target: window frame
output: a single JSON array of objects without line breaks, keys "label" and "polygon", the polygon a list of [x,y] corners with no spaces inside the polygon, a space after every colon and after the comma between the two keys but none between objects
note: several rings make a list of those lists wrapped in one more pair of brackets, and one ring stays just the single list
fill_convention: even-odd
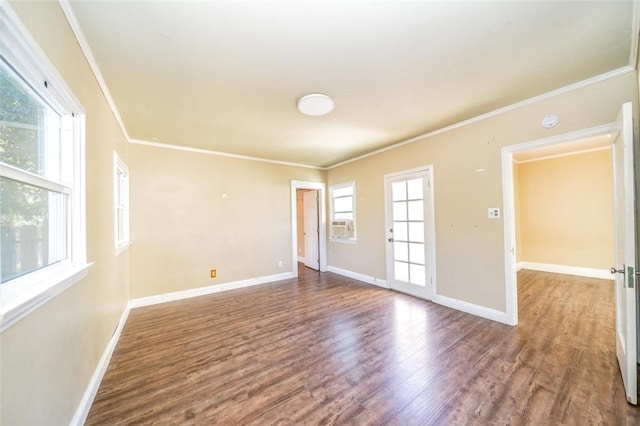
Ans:
[{"label": "window frame", "polygon": [[356,181],[351,181],[335,184],[329,186],[330,224],[335,220],[340,220],[335,218],[335,198],[340,198],[334,196],[334,191],[350,187],[352,190],[352,208],[351,213],[353,218],[351,222],[353,236],[348,238],[340,238],[330,237],[331,242],[335,242],[351,244],[357,243],[356,209]]},{"label": "window frame", "polygon": [[[130,244],[130,176],[128,167],[114,149],[114,236],[116,256],[127,250]],[[119,215],[121,209],[122,216]]]},{"label": "window frame", "polygon": [[68,175],[64,182],[58,183],[0,162],[0,176],[23,182],[32,183],[44,188],[50,187],[56,191],[68,194],[67,209],[67,255],[65,259],[0,284],[0,333],[44,304],[87,275],[91,264],[87,263],[86,235],[85,156],[85,113],[82,106],[7,2],[0,2],[0,51],[0,59],[7,63],[31,88],[40,97],[55,111],[63,117],[64,125],[61,130],[69,140],[71,149],[64,154],[65,158],[61,161]]}]

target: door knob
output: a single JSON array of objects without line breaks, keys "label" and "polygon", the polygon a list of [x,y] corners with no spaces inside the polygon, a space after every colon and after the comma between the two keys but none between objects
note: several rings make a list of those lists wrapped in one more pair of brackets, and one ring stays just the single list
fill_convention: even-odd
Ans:
[{"label": "door knob", "polygon": [[392,238],[388,238],[389,243],[390,242],[394,242],[394,239]]},{"label": "door knob", "polygon": [[610,273],[613,274],[620,273],[624,274],[625,273],[624,269],[619,269],[619,270],[614,267],[611,267],[610,269]]}]

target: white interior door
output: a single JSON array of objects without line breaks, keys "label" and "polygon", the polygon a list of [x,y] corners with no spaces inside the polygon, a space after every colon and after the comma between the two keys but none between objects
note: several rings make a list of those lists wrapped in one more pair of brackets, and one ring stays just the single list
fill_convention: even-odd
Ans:
[{"label": "white interior door", "polygon": [[432,178],[432,168],[424,168],[392,174],[385,176],[387,243],[387,282],[392,289],[427,299],[433,299],[434,285],[435,251],[433,201],[431,184]]},{"label": "white interior door", "polygon": [[318,194],[318,190],[309,190],[303,194],[304,214],[304,234],[305,256],[305,266],[319,271],[319,239],[318,235],[319,227]]},{"label": "white interior door", "polygon": [[615,274],[616,296],[616,351],[628,402],[637,405],[637,378],[636,325],[635,252],[634,191],[633,137],[632,103],[625,103],[618,116],[613,136],[613,157],[616,252],[615,253],[616,264],[611,271]]}]

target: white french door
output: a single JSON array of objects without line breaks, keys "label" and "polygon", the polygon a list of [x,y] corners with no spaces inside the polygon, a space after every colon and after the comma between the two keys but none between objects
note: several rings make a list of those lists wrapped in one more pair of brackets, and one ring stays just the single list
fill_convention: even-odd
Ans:
[{"label": "white french door", "polygon": [[387,262],[387,282],[392,289],[427,299],[432,299],[434,294],[435,268],[435,230],[431,166],[385,175]]}]

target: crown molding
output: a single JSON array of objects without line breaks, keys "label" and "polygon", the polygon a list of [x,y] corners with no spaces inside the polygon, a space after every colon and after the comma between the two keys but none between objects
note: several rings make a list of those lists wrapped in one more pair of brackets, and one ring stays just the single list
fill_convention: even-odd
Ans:
[{"label": "crown molding", "polygon": [[322,170],[326,170],[326,168],[316,166],[294,163],[268,159],[257,157],[248,156],[229,153],[205,149],[155,142],[137,139],[128,139],[131,144],[141,145],[172,150],[210,155],[218,156],[237,159],[253,161],[275,164],[294,167]]},{"label": "crown molding", "polygon": [[633,67],[629,66],[625,66],[612,71],[559,88],[524,100],[457,123],[429,132],[414,137],[371,152],[327,167],[327,170],[329,170],[354,162],[419,141],[431,137],[470,125],[532,104],[566,93],[570,92],[598,83],[635,71]]},{"label": "crown molding", "polygon": [[68,0],[58,0],[61,8],[75,36],[86,59],[111,110],[118,124],[126,139],[130,140],[128,133],[121,116],[112,97],[88,42]]}]

